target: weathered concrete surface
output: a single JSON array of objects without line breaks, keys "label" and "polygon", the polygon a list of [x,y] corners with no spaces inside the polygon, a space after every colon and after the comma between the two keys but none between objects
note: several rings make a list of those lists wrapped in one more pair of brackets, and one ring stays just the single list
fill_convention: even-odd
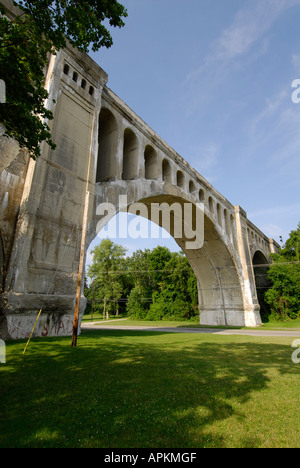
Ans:
[{"label": "weathered concrete surface", "polygon": [[[50,59],[45,84],[49,93],[48,107],[54,112],[54,120],[51,125],[53,139],[58,147],[53,151],[46,144],[41,147],[41,157],[36,161],[30,160],[24,151],[20,151],[15,143],[0,138],[0,203],[2,208],[0,215],[0,338],[23,338],[29,335],[39,310],[43,310],[36,332],[36,336],[70,334],[78,275],[85,195],[90,192],[86,249],[96,235],[98,222],[102,219],[97,213],[98,205],[112,202],[118,211],[119,195],[127,196],[128,204],[142,202],[149,206],[153,203],[202,203],[204,207],[204,244],[202,248],[187,249],[185,237],[175,239],[185,252],[195,272],[199,285],[200,323],[208,325],[255,326],[261,324],[252,260],[258,250],[269,263],[270,253],[277,249],[277,244],[270,240],[249,221],[243,209],[233,205],[218,192],[179,155],[171,148],[116,95],[106,85],[109,77],[90,57],[69,47]],[[80,314],[84,313],[85,301],[82,294]]]},{"label": "weathered concrete surface", "polygon": [[0,173],[8,167],[10,166],[10,165],[14,160],[17,156],[20,150],[18,143],[14,140],[5,136],[4,134],[5,132],[5,128],[0,123],[0,152],[1,156],[0,165]]}]

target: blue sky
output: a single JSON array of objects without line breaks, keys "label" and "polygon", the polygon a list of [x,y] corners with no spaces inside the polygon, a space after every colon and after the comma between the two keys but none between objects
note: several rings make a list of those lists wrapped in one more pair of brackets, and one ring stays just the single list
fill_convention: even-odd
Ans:
[{"label": "blue sky", "polygon": [[109,75],[108,86],[169,144],[234,205],[241,205],[248,214],[248,218],[270,237],[278,241],[280,235],[285,240],[300,220],[300,105],[292,102],[292,82],[300,77],[300,0],[119,0],[127,8],[129,14],[124,28],[111,31],[115,42],[111,49],[89,54]]}]

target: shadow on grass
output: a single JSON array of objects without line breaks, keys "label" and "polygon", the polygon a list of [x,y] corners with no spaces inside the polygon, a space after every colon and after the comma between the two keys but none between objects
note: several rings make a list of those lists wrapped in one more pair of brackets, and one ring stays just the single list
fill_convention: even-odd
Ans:
[{"label": "shadow on grass", "polygon": [[[8,343],[7,365],[0,368],[1,381],[0,392],[0,447],[92,447],[115,448],[175,448],[226,447],[228,442],[225,434],[221,436],[210,430],[214,425],[233,416],[243,421],[247,416],[242,409],[253,393],[266,389],[269,383],[268,371],[274,369],[281,374],[293,374],[296,368],[291,365],[290,348],[282,344],[263,343],[241,338],[186,335],[109,330],[105,331],[84,331],[75,350],[71,348],[69,338],[41,340],[36,338],[31,344],[28,354],[20,356],[25,343]],[[240,441],[243,446],[260,446],[261,438],[258,436]]]}]

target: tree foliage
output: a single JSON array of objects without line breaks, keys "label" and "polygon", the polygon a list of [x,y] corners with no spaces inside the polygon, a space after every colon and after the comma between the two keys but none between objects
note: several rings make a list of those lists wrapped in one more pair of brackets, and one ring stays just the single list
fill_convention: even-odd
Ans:
[{"label": "tree foliage", "polygon": [[122,297],[127,303],[125,312],[132,318],[140,320],[187,320],[199,317],[198,304],[198,294],[197,281],[193,271],[187,259],[183,253],[173,253],[165,247],[158,246],[152,250],[138,250],[130,257],[125,257],[125,252],[123,248],[114,244],[109,240],[103,240],[99,246],[93,251],[93,263],[87,272],[92,282],[86,293],[89,300],[93,294],[94,303],[106,308],[109,303],[113,305]]},{"label": "tree foliage", "polygon": [[288,240],[278,254],[273,254],[274,263],[269,270],[268,275],[272,283],[272,287],[265,293],[265,298],[271,309],[271,317],[282,320],[293,319],[300,317],[300,266],[299,262],[300,244],[300,222],[297,229],[291,232]]},{"label": "tree foliage", "polygon": [[102,47],[108,48],[112,46],[113,42],[110,32],[103,23],[107,20],[110,26],[122,28],[125,24],[122,18],[127,16],[127,12],[125,8],[115,0],[91,0],[87,1],[81,0],[21,0],[13,2],[21,7],[26,14],[36,25],[40,32],[48,38],[56,49],[65,47],[67,37],[73,46],[87,53],[91,44],[93,52]]},{"label": "tree foliage", "polygon": [[92,281],[92,291],[93,297],[103,301],[104,306],[103,313],[108,319],[111,312],[112,312],[118,301],[122,296],[123,289],[122,276],[119,272],[125,269],[124,258],[127,249],[115,244],[110,239],[104,239],[92,252],[93,258],[93,262],[88,271],[88,275]]},{"label": "tree foliage", "polygon": [[5,16],[5,10],[0,1],[0,79],[5,81],[7,94],[6,103],[0,105],[0,121],[5,127],[6,131],[5,135],[16,139],[21,147],[27,148],[32,158],[37,158],[40,154],[40,144],[45,141],[54,149],[56,144],[52,141],[48,122],[53,119],[53,114],[45,105],[45,100],[49,97],[45,87],[45,70],[48,62],[49,56],[65,46],[67,40],[81,51],[88,52],[90,47],[95,51],[102,47],[110,48],[113,42],[110,33],[106,26],[106,22],[113,27],[123,27],[127,12],[125,8],[115,0],[93,0],[88,2],[80,0],[20,0],[13,3],[20,8],[21,14],[11,21]]}]

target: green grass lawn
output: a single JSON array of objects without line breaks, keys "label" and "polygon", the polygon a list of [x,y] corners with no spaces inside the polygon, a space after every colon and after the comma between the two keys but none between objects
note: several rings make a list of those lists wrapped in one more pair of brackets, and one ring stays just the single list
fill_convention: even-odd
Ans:
[{"label": "green grass lawn", "polygon": [[71,338],[33,339],[23,357],[24,341],[6,343],[7,363],[0,365],[0,447],[91,447],[114,448],[278,447],[300,447],[300,366],[292,363],[292,339],[285,338],[181,334],[118,330],[85,332],[78,339],[78,348],[71,348]]},{"label": "green grass lawn", "polygon": [[[116,321],[116,324],[126,326],[139,326],[162,327],[174,327],[197,328],[229,328],[218,326],[219,327],[205,326],[201,325],[195,321],[150,321],[134,320],[122,316],[118,317],[112,316],[109,321],[103,320],[103,316],[99,314],[94,314],[93,321],[95,323],[102,323],[106,325],[114,325],[114,321]],[[281,329],[285,329],[289,328],[294,329],[300,328],[300,317],[299,319],[284,321],[272,321],[263,323],[262,327],[258,327],[255,329],[274,329],[278,328]],[[83,322],[91,322],[91,315],[83,315]],[[228,327],[231,328],[242,328],[240,327]]]}]

